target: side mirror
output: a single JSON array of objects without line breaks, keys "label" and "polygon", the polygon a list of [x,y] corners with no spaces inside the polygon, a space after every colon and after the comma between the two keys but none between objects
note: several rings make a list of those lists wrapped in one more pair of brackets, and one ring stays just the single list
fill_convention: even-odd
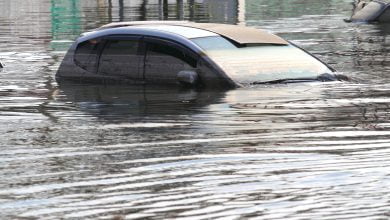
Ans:
[{"label": "side mirror", "polygon": [[3,65],[0,61],[0,68],[3,68]]},{"label": "side mirror", "polygon": [[180,71],[177,75],[177,78],[179,82],[183,85],[188,86],[193,86],[199,81],[199,77],[196,71],[190,70],[182,70],[184,71]]}]

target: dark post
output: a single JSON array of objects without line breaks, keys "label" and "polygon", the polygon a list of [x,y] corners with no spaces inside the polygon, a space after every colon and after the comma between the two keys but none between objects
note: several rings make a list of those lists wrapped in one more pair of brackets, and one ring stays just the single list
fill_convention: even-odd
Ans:
[{"label": "dark post", "polygon": [[184,5],[183,0],[177,0],[177,19],[180,20],[184,20]]},{"label": "dark post", "polygon": [[168,18],[168,0],[163,0],[163,20],[167,20]]},{"label": "dark post", "polygon": [[158,10],[159,20],[163,20],[163,5],[162,0],[159,0],[158,3]]},{"label": "dark post", "polygon": [[108,0],[108,16],[109,22],[112,22],[112,0]]},{"label": "dark post", "polygon": [[119,5],[119,21],[123,21],[124,19],[124,1],[122,0],[118,0],[119,2],[118,1]]},{"label": "dark post", "polygon": [[194,20],[195,8],[195,0],[190,0],[188,1],[189,7],[189,20],[192,21]]},{"label": "dark post", "polygon": [[143,21],[147,20],[147,11],[146,7],[148,3],[148,1],[147,0],[143,0],[143,1],[140,7],[140,16],[139,20]]}]

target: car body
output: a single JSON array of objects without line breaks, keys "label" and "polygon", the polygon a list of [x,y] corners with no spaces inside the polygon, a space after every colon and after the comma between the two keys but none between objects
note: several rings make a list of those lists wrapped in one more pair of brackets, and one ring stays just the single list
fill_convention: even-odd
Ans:
[{"label": "car body", "polygon": [[375,0],[371,1],[367,0],[360,0],[356,2],[355,3],[355,8],[350,20],[356,22],[376,22],[385,23],[390,22],[390,0]]},{"label": "car body", "polygon": [[230,88],[239,87],[246,84],[307,81],[317,80],[322,81],[337,80],[335,71],[317,58],[286,40],[262,30],[242,26],[221,24],[184,22],[184,21],[153,21],[149,22],[122,22],[105,25],[93,31],[82,34],[73,44],[65,56],[56,75],[57,81],[72,80],[87,82],[139,84],[155,84],[196,86],[212,88]]}]

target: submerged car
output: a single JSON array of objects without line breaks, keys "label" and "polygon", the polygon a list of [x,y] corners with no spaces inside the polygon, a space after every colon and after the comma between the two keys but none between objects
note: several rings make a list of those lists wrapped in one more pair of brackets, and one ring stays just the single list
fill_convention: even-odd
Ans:
[{"label": "submerged car", "polygon": [[355,3],[355,8],[350,20],[352,21],[359,22],[384,22],[382,23],[390,22],[390,0],[371,0],[373,1],[365,0],[360,0],[356,2]]},{"label": "submerged car", "polygon": [[72,80],[87,82],[140,84],[177,84],[212,88],[217,87],[230,88],[239,87],[245,84],[314,81],[329,81],[338,80],[337,75],[333,69],[312,55],[280,37],[258,29],[241,26],[221,24],[185,22],[179,21],[151,22],[122,22],[108,24],[90,32],[85,33],[75,41],[67,53],[56,75],[57,81]]}]

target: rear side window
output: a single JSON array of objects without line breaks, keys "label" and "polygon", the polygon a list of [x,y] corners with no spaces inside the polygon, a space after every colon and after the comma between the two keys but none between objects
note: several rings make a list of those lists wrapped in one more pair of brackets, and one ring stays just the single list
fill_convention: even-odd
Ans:
[{"label": "rear side window", "polygon": [[79,44],[75,52],[74,60],[76,64],[77,65],[82,68],[86,70],[91,72],[95,72],[96,70],[97,63],[98,57],[98,49],[101,42],[97,39],[93,39]]},{"label": "rear side window", "polygon": [[136,40],[110,40],[104,50],[103,55],[103,56],[107,56],[124,55],[135,55],[137,54],[138,46],[138,41]]},{"label": "rear side window", "polygon": [[142,60],[142,67],[143,65],[143,60],[144,56],[139,56],[137,52],[139,45],[139,39],[118,40],[112,39],[114,40],[108,40],[104,47],[103,51],[101,55],[98,70],[99,74],[112,75],[123,75],[133,79],[139,78],[139,66]]}]

